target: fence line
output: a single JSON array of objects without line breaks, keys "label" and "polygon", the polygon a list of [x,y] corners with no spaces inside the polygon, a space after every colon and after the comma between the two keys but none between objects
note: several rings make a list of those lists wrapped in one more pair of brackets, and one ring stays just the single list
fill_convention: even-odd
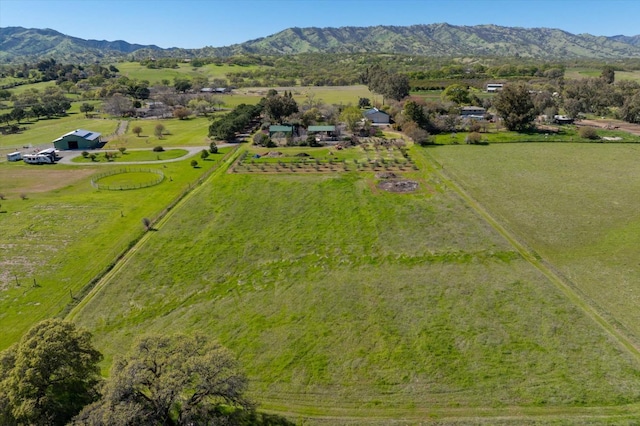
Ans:
[{"label": "fence line", "polygon": [[[128,190],[137,189],[154,186],[162,182],[165,177],[163,172],[159,169],[126,167],[115,170],[106,171],[91,178],[91,185],[97,189],[112,190]],[[128,185],[109,185],[101,184],[97,181],[106,177],[119,174],[132,173],[134,172],[143,172],[152,173],[158,175],[156,179],[152,181]]]}]

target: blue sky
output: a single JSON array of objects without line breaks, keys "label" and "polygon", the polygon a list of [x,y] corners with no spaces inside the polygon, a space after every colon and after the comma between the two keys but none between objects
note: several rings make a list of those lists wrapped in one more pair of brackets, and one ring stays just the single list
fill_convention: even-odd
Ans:
[{"label": "blue sky", "polygon": [[50,28],[75,37],[103,40],[124,40],[131,43],[154,44],[164,48],[171,47],[195,48],[207,46],[224,46],[266,36],[290,27],[325,27],[428,24],[444,22],[455,25],[493,24],[506,26],[559,28],[575,34],[584,33],[608,36],[622,34],[630,36],[640,34],[640,0],[363,0],[89,0],[0,0],[0,27],[19,26],[30,28]]}]

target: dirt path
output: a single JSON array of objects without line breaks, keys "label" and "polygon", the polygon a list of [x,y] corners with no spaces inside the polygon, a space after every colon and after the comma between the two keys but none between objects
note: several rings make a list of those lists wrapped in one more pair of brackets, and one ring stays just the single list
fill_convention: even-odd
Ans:
[{"label": "dirt path", "polygon": [[610,119],[594,119],[592,120],[581,120],[575,123],[576,125],[581,126],[587,126],[600,128],[614,130],[618,130],[627,132],[631,134],[640,136],[640,125],[636,124],[628,123],[623,121]]},{"label": "dirt path", "polygon": [[120,120],[118,124],[114,133],[104,138],[105,141],[108,141],[123,135],[125,134],[129,124],[129,122],[124,120]]},{"label": "dirt path", "polygon": [[[187,154],[177,158],[165,160],[144,161],[130,162],[109,162],[103,163],[99,162],[77,163],[72,162],[73,159],[83,154],[81,151],[63,151],[58,154],[62,157],[58,162],[58,164],[81,166],[92,166],[135,165],[148,165],[173,162],[181,161],[200,153],[202,150],[208,148],[203,146],[195,147],[190,147],[181,146],[174,149],[183,149],[188,151]],[[149,148],[133,148],[126,151],[149,151]],[[217,148],[221,148],[233,146],[237,144],[220,144]],[[101,152],[100,150],[91,152]]]}]

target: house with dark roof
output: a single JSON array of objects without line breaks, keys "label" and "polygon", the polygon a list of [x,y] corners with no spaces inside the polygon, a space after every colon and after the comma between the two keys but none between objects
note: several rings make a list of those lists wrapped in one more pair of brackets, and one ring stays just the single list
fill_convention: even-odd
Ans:
[{"label": "house with dark roof", "polygon": [[387,113],[376,108],[372,108],[364,112],[364,118],[370,121],[374,124],[390,124],[390,117]]},{"label": "house with dark roof", "polygon": [[483,119],[485,114],[486,114],[486,109],[482,107],[474,106],[463,106],[460,111],[460,115],[463,117],[475,118],[479,119]]},{"label": "house with dark roof", "polygon": [[200,91],[202,93],[211,93],[222,94],[231,93],[232,89],[230,88],[224,87],[220,87],[216,88],[204,87],[206,88],[201,88]]},{"label": "house with dark roof", "polygon": [[94,149],[99,147],[102,141],[101,138],[101,133],[91,131],[82,129],[78,129],[65,134],[52,142],[57,150]]}]

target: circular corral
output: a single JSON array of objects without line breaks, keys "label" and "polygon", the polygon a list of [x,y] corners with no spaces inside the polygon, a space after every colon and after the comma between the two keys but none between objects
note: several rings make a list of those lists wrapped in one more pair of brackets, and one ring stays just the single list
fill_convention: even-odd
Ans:
[{"label": "circular corral", "polygon": [[113,170],[99,174],[91,179],[91,185],[98,189],[111,190],[126,190],[139,189],[154,186],[160,184],[164,179],[164,175],[162,171],[158,169],[142,168],[124,168]]}]

